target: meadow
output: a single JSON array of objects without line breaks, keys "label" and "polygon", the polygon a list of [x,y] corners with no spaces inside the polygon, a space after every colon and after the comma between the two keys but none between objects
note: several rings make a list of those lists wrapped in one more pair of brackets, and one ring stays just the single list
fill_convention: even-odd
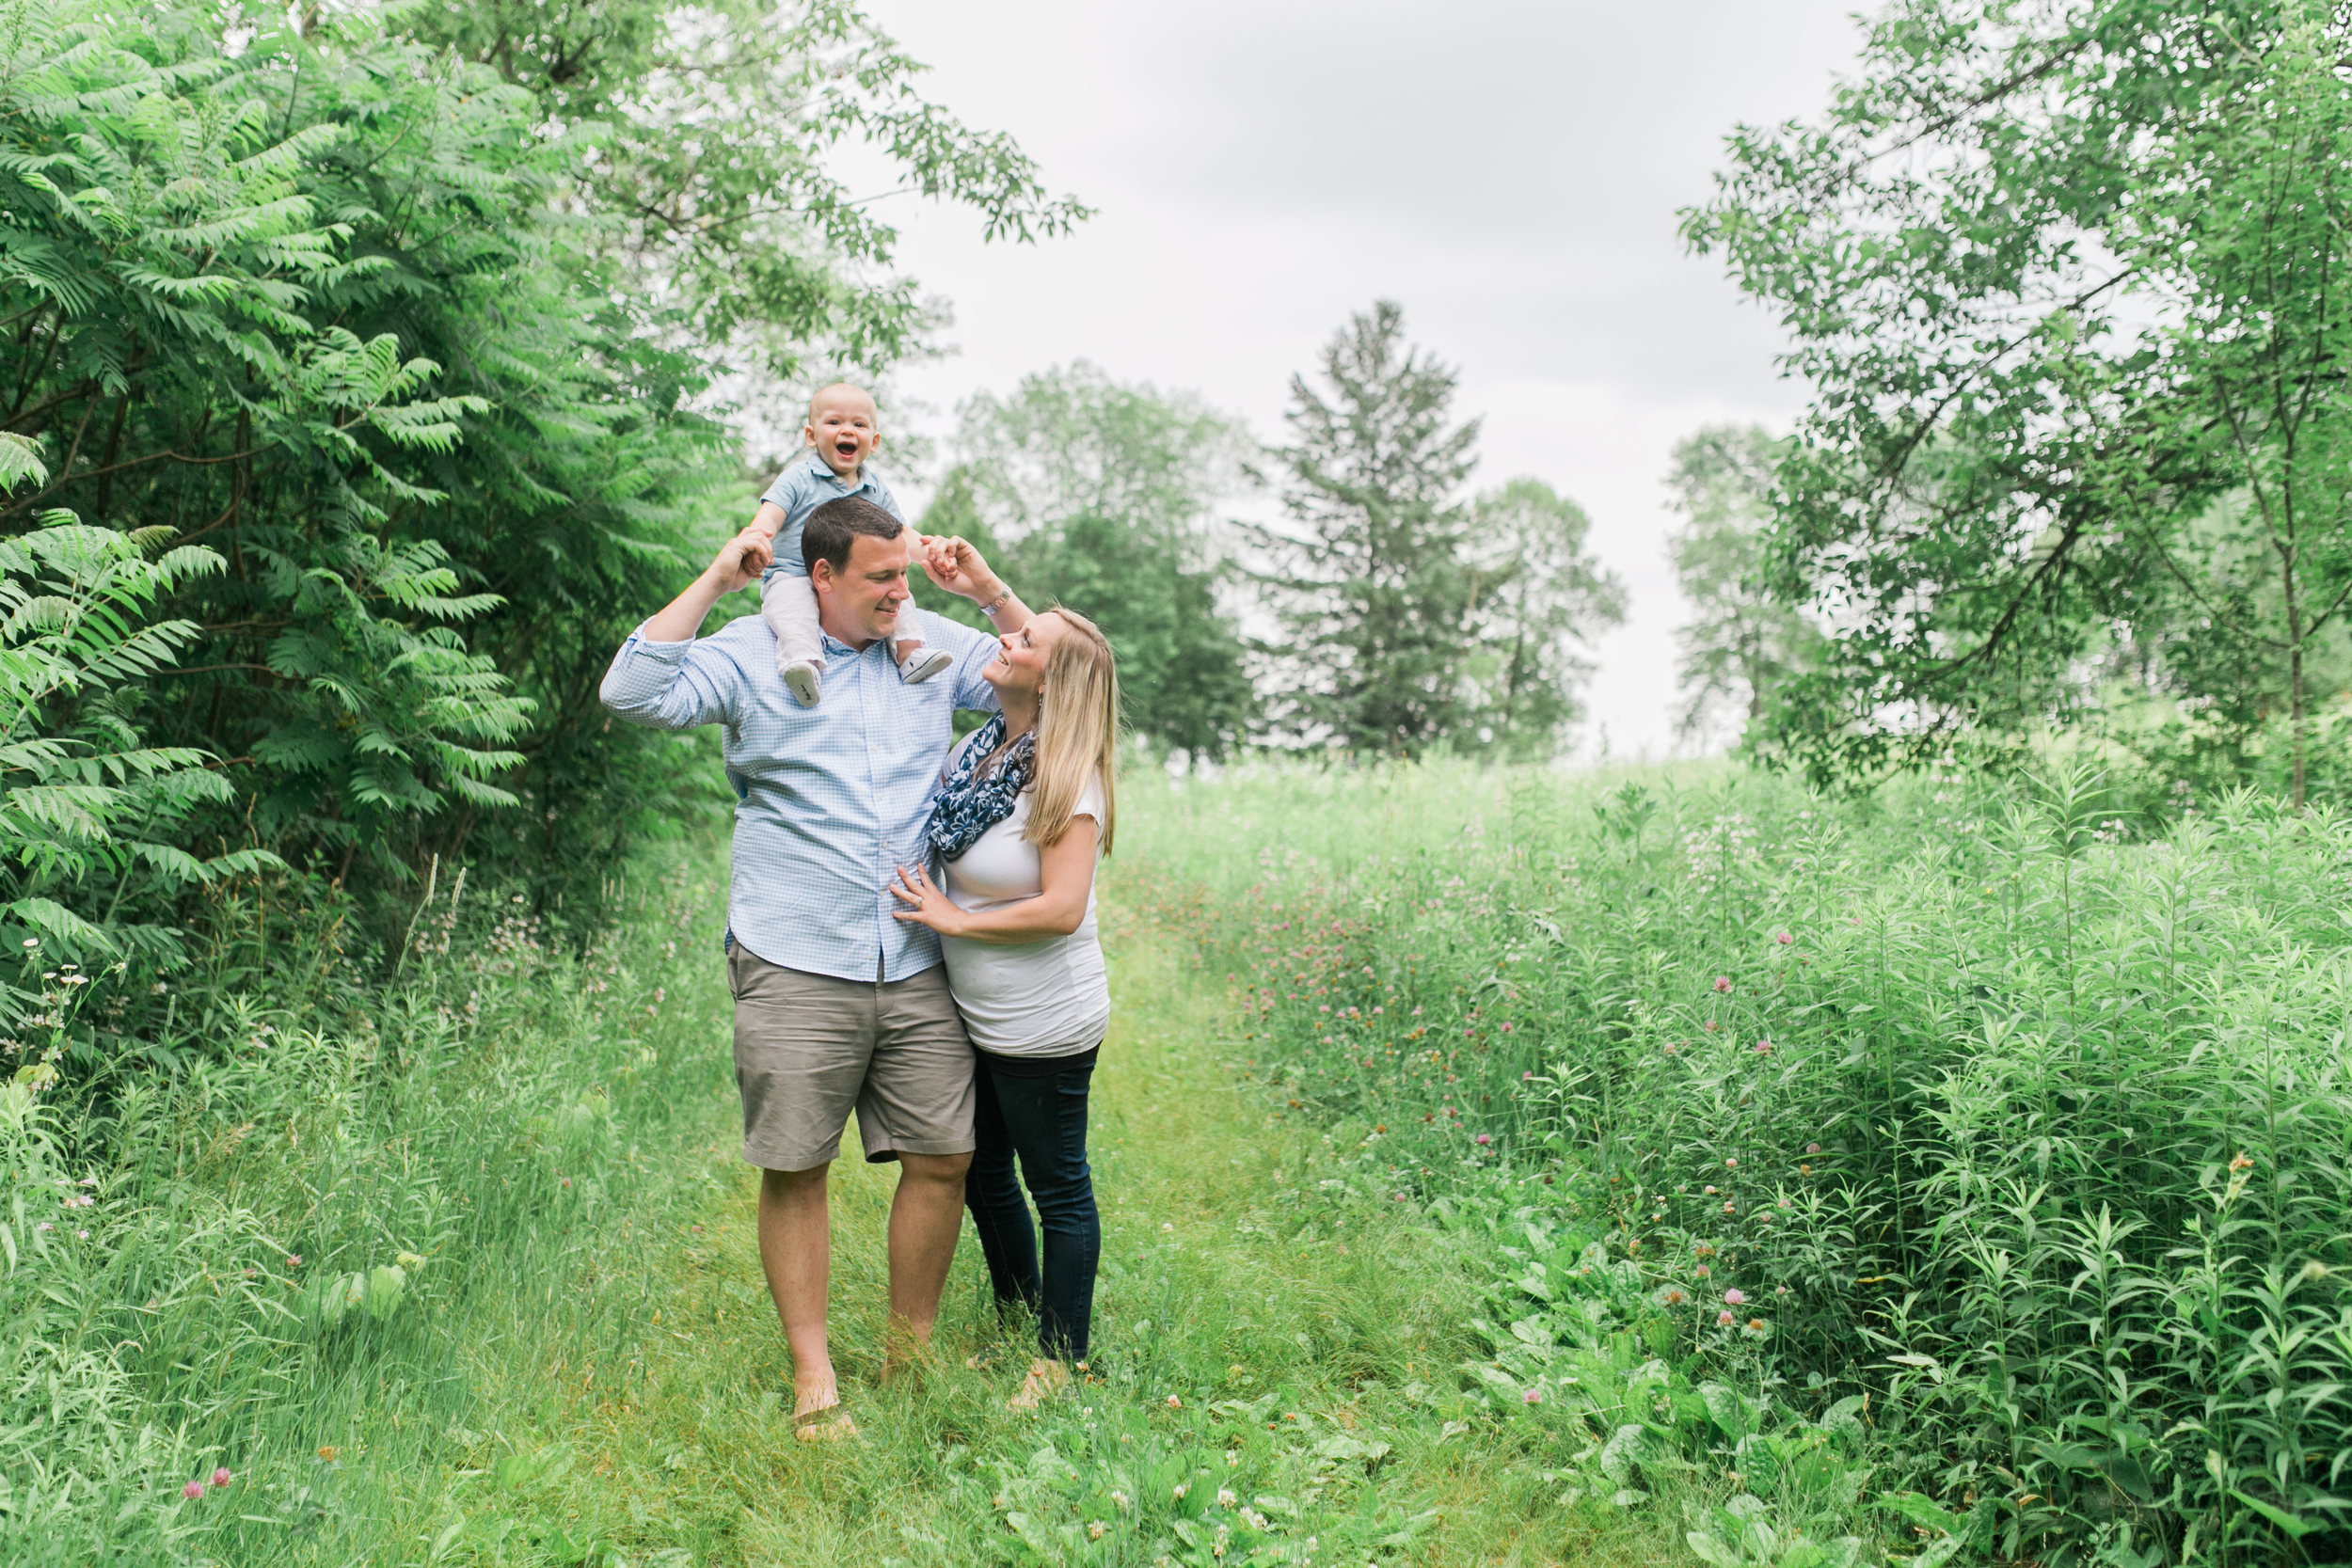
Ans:
[{"label": "meadow", "polygon": [[[1454,766],[1130,777],[1105,906],[1120,1005],[1095,1135],[1107,1227],[1099,1352],[1071,1393],[1032,1416],[1006,1411],[1020,1335],[994,1323],[970,1246],[958,1260],[935,1366],[880,1386],[876,1272],[886,1174],[842,1172],[835,1318],[862,1442],[796,1445],[779,1410],[788,1370],[751,1251],[716,960],[720,866],[701,849],[644,863],[608,893],[610,929],[571,933],[504,894],[436,885],[396,972],[360,987],[324,940],[284,935],[266,962],[188,976],[160,1054],[99,1084],[2,1090],[0,1559],[10,1562],[1131,1563],[2273,1563],[2340,1560],[2336,1473],[2347,1458],[2344,1066],[2352,830],[2249,795],[2129,813],[2094,768],[2062,761],[2010,784],[1939,774],[1844,800],[1726,767],[1595,778]],[[52,1028],[107,1004],[32,956]]]},{"label": "meadow", "polygon": [[1139,815],[1144,851],[1213,891],[1218,949],[1242,999],[1248,1068],[1340,1135],[1394,1198],[1491,1231],[1492,1308],[1475,1377],[1499,1418],[1542,1427],[1579,1495],[1638,1510],[1688,1465],[1739,1476],[1731,1504],[1693,1520],[1691,1545],[1708,1562],[1816,1561],[1875,1549],[1873,1517],[1923,1563],[1983,1557],[2056,1563],[2340,1561],[2347,1441],[2346,1047],[2352,1044],[2352,831],[2324,810],[2298,816],[2252,793],[2126,812],[2144,785],[2058,757],[2034,777],[1997,786],[1950,768],[1843,801],[1735,770],[1609,782],[1441,768],[1237,778],[1171,793]]}]

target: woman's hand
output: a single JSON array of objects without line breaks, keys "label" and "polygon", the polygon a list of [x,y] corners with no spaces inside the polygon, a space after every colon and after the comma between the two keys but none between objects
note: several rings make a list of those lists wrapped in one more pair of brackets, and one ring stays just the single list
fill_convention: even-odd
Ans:
[{"label": "woman's hand", "polygon": [[918,540],[923,568],[933,583],[977,605],[993,605],[989,620],[999,634],[1020,630],[1031,618],[1028,609],[990,568],[974,546],[959,536],[923,536]]},{"label": "woman's hand", "polygon": [[941,588],[980,603],[1001,592],[1002,585],[975,548],[960,536],[924,536],[919,541],[927,575]]},{"label": "woman's hand", "polygon": [[923,925],[945,936],[961,935],[971,917],[949,900],[944,892],[919,868],[912,872],[900,865],[887,890],[904,908],[893,911],[894,918],[905,922]]}]

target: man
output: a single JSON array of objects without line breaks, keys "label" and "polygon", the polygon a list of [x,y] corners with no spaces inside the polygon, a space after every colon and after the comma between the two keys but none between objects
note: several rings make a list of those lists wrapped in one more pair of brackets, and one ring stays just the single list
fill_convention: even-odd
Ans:
[{"label": "man", "polygon": [[[824,639],[824,700],[803,707],[779,675],[771,633],[757,617],[740,617],[706,641],[695,635],[716,600],[753,582],[772,559],[767,532],[748,528],[728,543],[693,584],[627,640],[602,683],[605,705],[629,721],[671,729],[723,723],[726,771],[739,798],[731,857],[727,963],[736,1007],[735,1057],[745,1126],[744,1158],[763,1170],[757,1226],[762,1262],[794,1360],[796,1433],[808,1438],[850,1433],[826,1342],[830,1236],[826,1174],[853,1105],[866,1159],[901,1164],[887,1230],[892,1361],[929,1340],[958,1236],[974,1128],[973,1056],[930,931],[893,919],[885,888],[896,865],[921,861],[932,786],[949,745],[955,707],[993,708],[993,693],[978,673],[998,651],[995,640],[911,607],[905,525],[868,499],[845,496],[811,513],[802,540]],[[1003,634],[1021,630],[1031,615],[963,540],[925,539],[925,571],[940,586],[977,602]],[[951,678],[904,685],[890,655],[903,615],[918,615],[927,644],[954,654]]]}]

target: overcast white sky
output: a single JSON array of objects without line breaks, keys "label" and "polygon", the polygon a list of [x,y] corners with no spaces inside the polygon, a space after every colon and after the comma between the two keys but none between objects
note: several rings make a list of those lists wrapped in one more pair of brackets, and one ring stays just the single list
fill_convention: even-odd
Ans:
[{"label": "overcast white sky", "polygon": [[1683,614],[1661,547],[1672,522],[1660,483],[1673,441],[1709,420],[1752,420],[1784,427],[1799,397],[1773,371],[1777,327],[1676,238],[1677,209],[1705,198],[1732,125],[1816,114],[1854,51],[1851,0],[1697,0],[1643,5],[1468,0],[1443,7],[1386,0],[1192,0],[1183,6],[1048,0],[1016,6],[961,0],[870,0],[871,15],[933,70],[927,91],[973,124],[1012,132],[1051,181],[1100,211],[1073,235],[1033,246],[982,245],[971,214],[898,198],[882,210],[903,230],[902,267],[953,305],[952,355],[895,377],[900,418],[943,436],[961,397],[1083,356],[1119,378],[1195,390],[1279,440],[1288,383],[1349,313],[1383,297],[1402,303],[1410,333],[1460,372],[1460,414],[1485,416],[1480,486],[1532,473],[1578,499],[1594,517],[1596,548],[1631,587],[1630,622],[1602,643],[1582,753],[1664,754],[1673,741],[1675,628]]}]

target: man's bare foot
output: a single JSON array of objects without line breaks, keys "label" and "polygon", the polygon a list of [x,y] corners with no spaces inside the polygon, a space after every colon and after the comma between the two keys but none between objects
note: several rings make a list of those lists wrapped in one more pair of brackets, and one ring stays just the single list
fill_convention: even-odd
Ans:
[{"label": "man's bare foot", "polygon": [[858,1435],[855,1423],[841,1407],[837,1385],[830,1366],[803,1382],[796,1380],[796,1398],[793,1418],[794,1436],[803,1441],[821,1441]]},{"label": "man's bare foot", "polygon": [[1059,1361],[1041,1358],[1033,1360],[1020,1391],[1008,1402],[1008,1409],[1029,1410],[1037,1408],[1042,1401],[1065,1387],[1069,1381],[1069,1371]]},{"label": "man's bare foot", "polygon": [[830,1441],[855,1438],[860,1431],[847,1412],[836,1403],[794,1416],[794,1437],[803,1442]]},{"label": "man's bare foot", "polygon": [[936,1364],[938,1357],[928,1341],[912,1341],[887,1344],[878,1381],[886,1386],[902,1377],[919,1377]]}]

